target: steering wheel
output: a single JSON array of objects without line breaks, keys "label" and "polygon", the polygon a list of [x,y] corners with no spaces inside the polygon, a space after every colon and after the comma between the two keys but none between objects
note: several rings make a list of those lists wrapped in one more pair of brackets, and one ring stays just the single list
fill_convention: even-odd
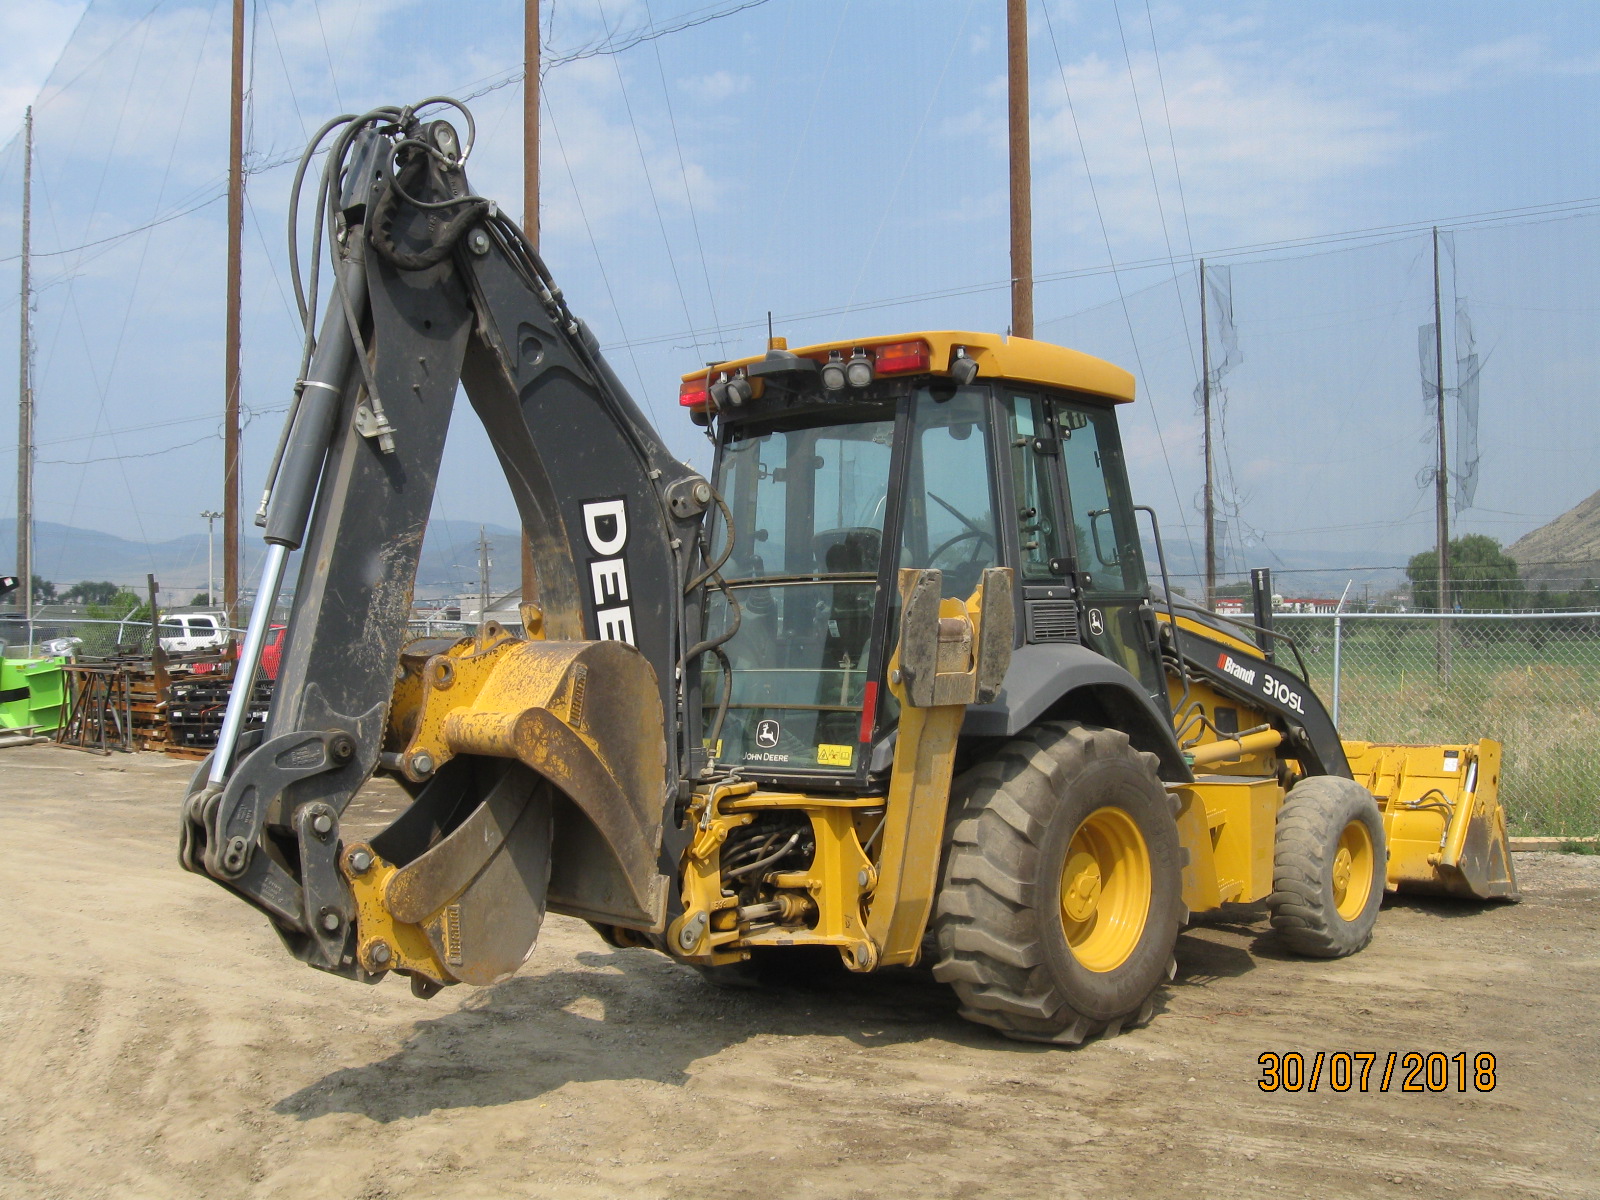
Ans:
[{"label": "steering wheel", "polygon": [[972,551],[962,565],[971,565],[979,560],[984,542],[994,551],[998,549],[994,536],[946,500],[929,490],[926,494],[967,527],[937,547],[930,556],[930,565],[936,562],[946,550],[965,541],[971,540],[975,543]]},{"label": "steering wheel", "polygon": [[940,505],[958,520],[972,533],[981,535],[985,532],[979,525],[946,500],[929,490],[926,494]]},{"label": "steering wheel", "polygon": [[960,531],[935,549],[930,556],[930,565],[935,564],[946,551],[968,540],[973,543],[972,550],[959,565],[968,565],[980,561],[986,543],[991,550],[998,549],[994,537],[987,531],[977,528]]}]

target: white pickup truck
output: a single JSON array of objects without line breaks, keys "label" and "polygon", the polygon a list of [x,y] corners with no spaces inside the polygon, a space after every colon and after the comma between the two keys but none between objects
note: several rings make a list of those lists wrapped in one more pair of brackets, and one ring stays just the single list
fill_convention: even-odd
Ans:
[{"label": "white pickup truck", "polygon": [[169,653],[186,653],[223,646],[227,639],[227,626],[222,614],[208,613],[184,613],[163,615],[159,625],[160,646]]}]

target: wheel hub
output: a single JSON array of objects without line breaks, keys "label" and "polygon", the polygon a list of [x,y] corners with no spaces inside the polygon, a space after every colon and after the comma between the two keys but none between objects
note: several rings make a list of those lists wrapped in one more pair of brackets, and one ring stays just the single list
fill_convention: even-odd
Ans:
[{"label": "wheel hub", "polygon": [[1342,905],[1345,901],[1352,872],[1352,855],[1349,848],[1341,846],[1336,855],[1332,868],[1332,881],[1335,905]]},{"label": "wheel hub", "polygon": [[1149,849],[1139,827],[1124,809],[1109,805],[1089,813],[1072,836],[1062,868],[1060,884],[1060,919],[1069,950],[1082,966],[1094,972],[1111,972],[1125,964],[1141,942],[1152,900],[1152,869]]},{"label": "wheel hub", "polygon": [[1077,850],[1070,856],[1064,876],[1065,884],[1062,895],[1062,906],[1069,920],[1076,922],[1084,922],[1094,915],[1099,903],[1102,889],[1102,879],[1099,865],[1091,855]]},{"label": "wheel hub", "polygon": [[1341,832],[1330,870],[1334,907],[1341,918],[1347,921],[1354,920],[1366,906],[1373,889],[1374,875],[1379,869],[1373,839],[1365,824],[1358,819],[1348,823]]}]

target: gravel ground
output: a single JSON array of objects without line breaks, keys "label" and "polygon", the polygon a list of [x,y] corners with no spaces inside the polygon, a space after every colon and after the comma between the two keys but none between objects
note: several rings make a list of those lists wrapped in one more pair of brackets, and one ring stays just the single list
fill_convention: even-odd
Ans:
[{"label": "gravel ground", "polygon": [[[150,755],[107,759],[41,746],[0,751],[0,881],[20,953],[0,981],[0,1195],[42,1197],[724,1197],[1594,1197],[1600,1194],[1600,856],[1516,855],[1525,900],[1517,906],[1389,900],[1370,948],[1348,961],[1310,962],[1281,956],[1260,908],[1235,908],[1180,937],[1178,974],[1150,1027],[1070,1051],[1010,1043],[958,1020],[950,997],[922,970],[837,978],[761,993],[722,993],[657,954],[609,949],[580,922],[551,917],[530,965],[504,985],[417,1001],[399,979],[368,987],[313,972],[289,959],[258,914],[176,865],[177,808],[190,766]],[[1261,1091],[1260,1054],[1375,1051],[1369,1090]],[[1441,1091],[1378,1090],[1389,1051],[1496,1056],[1494,1088]]]}]

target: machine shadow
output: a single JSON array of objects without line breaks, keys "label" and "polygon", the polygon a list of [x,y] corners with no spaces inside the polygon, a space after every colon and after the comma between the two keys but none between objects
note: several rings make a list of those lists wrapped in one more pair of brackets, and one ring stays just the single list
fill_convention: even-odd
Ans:
[{"label": "machine shadow", "polygon": [[1474,918],[1506,907],[1515,902],[1502,899],[1467,899],[1404,892],[1386,895],[1383,904],[1384,910],[1404,910],[1440,918]]},{"label": "machine shadow", "polygon": [[1259,960],[1282,960],[1292,957],[1283,951],[1270,928],[1268,910],[1264,904],[1229,904],[1195,916],[1179,938],[1176,951],[1178,972],[1170,987],[1204,987],[1219,979],[1240,977],[1255,969]]},{"label": "machine shadow", "polygon": [[934,1039],[1009,1053],[1050,1053],[1052,1048],[1010,1041],[958,1018],[954,996],[924,969],[894,970],[862,976],[839,969],[752,990],[723,990],[648,951],[584,951],[577,956],[580,969],[517,977],[471,995],[462,1007],[435,1018],[419,1020],[403,1045],[388,1057],[361,1066],[340,1068],[276,1102],[273,1111],[305,1121],[336,1112],[356,1113],[383,1124],[444,1109],[493,1106],[538,1098],[570,1082],[635,1079],[683,1087],[692,1076],[691,1066],[756,1036],[840,1037],[866,1049]]}]

